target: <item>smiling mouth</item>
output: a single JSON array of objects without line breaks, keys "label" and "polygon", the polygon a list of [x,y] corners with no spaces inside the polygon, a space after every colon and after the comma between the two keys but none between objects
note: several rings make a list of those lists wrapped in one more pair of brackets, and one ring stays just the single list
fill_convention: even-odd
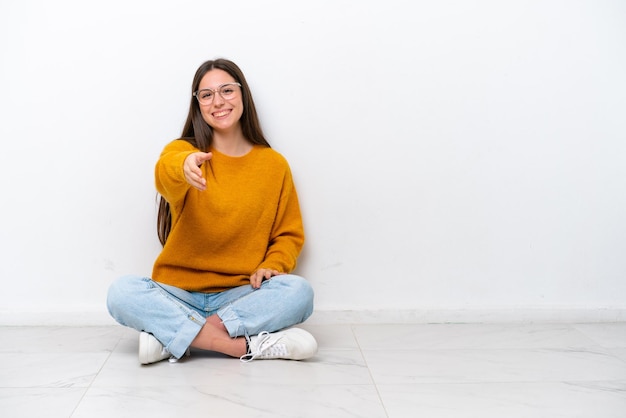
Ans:
[{"label": "smiling mouth", "polygon": [[225,111],[221,111],[213,113],[213,116],[216,118],[220,118],[225,116],[229,114],[230,112],[230,110],[223,110]]}]

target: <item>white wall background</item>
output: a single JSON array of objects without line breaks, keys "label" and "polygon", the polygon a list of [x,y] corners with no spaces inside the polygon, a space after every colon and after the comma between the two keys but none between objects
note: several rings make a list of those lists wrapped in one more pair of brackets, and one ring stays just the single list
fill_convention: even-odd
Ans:
[{"label": "white wall background", "polygon": [[317,318],[342,320],[470,320],[529,319],[624,320],[626,313],[626,2],[618,0],[542,1],[405,1],[397,0],[235,1],[163,0],[90,2],[81,0],[1,0],[0,5],[0,220],[0,323],[108,322],[104,303],[109,282],[126,273],[149,275],[159,248],[155,230],[154,163],[163,146],[180,134],[187,110],[191,80],[197,66],[207,59],[224,56],[240,64],[252,87],[265,130],[274,147],[290,160],[298,187],[309,238],[297,272],[309,278],[316,290]]}]

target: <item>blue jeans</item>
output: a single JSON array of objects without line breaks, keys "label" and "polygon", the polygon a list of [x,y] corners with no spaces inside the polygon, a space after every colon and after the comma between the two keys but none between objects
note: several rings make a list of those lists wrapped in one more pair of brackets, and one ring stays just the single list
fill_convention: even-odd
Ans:
[{"label": "blue jeans", "polygon": [[110,314],[119,324],[153,334],[174,357],[182,357],[205,323],[206,317],[217,314],[232,338],[248,335],[256,335],[263,331],[274,332],[305,321],[313,313],[313,291],[307,280],[295,275],[287,274],[273,277],[264,281],[259,289],[254,289],[249,284],[217,293],[204,293],[190,292],[171,286],[156,282],[149,278],[126,276],[119,279],[110,286],[107,301],[107,306]]}]

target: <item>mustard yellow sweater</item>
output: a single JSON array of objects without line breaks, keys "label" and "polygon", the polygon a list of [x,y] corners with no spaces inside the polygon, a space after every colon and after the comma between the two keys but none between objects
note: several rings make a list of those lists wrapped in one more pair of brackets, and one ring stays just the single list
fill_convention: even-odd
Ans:
[{"label": "mustard yellow sweater", "polygon": [[154,264],[152,278],[158,282],[197,292],[217,292],[248,283],[250,275],[261,267],[287,273],[293,270],[304,242],[304,234],[298,199],[288,163],[280,154],[268,147],[256,146],[243,157],[231,157],[212,150],[213,158],[202,166],[208,189],[199,192],[184,180],[183,163],[188,154],[199,151],[185,140],[175,140],[165,147],[156,165],[155,176],[157,190],[170,204],[172,215],[172,228],[164,247]]}]

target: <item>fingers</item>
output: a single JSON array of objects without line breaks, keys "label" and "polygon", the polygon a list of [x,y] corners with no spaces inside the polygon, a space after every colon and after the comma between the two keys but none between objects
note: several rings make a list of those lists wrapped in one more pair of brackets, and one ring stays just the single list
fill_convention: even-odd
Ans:
[{"label": "fingers", "polygon": [[250,278],[250,283],[253,288],[257,289],[259,288],[262,281],[261,276],[258,271],[254,273],[253,273]]},{"label": "fingers", "polygon": [[206,190],[206,180],[203,176],[203,172],[201,168],[202,164],[212,158],[212,153],[195,152],[197,153],[190,154],[184,161],[183,168],[185,179],[189,184],[197,189],[202,191]]},{"label": "fingers", "polygon": [[213,156],[211,152],[203,153],[204,152],[199,152],[194,154],[196,157],[196,164],[199,166],[203,163],[210,160],[212,157]]},{"label": "fingers", "polygon": [[279,275],[284,274],[276,270],[270,269],[260,269],[253,273],[250,278],[251,286],[256,289],[260,288],[261,284],[262,284],[263,280],[267,280],[271,279],[271,277]]}]

